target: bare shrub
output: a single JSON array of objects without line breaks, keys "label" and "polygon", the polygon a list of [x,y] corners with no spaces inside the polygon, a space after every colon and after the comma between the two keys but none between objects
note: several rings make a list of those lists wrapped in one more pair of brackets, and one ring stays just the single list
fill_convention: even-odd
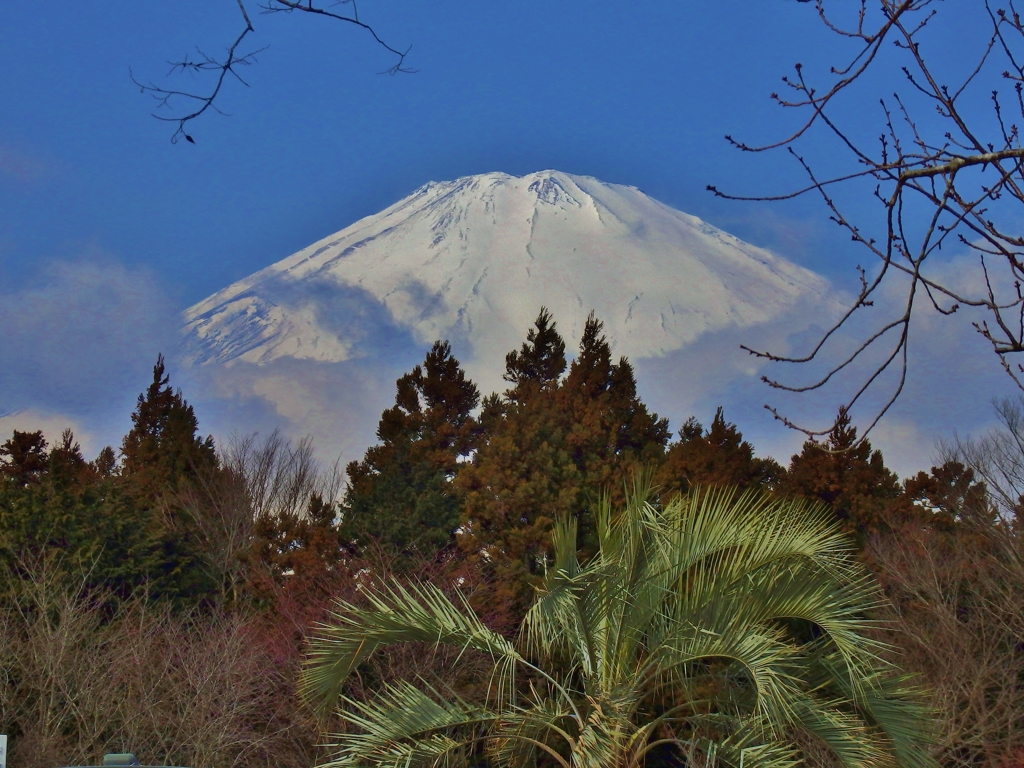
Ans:
[{"label": "bare shrub", "polygon": [[962,438],[956,435],[953,440],[940,444],[940,450],[943,458],[956,460],[973,469],[977,477],[985,483],[990,496],[1004,519],[1011,519],[1018,514],[1024,495],[1024,398],[1019,397],[1014,399],[1004,399],[993,403],[1000,422],[999,426],[983,436],[973,439]]},{"label": "bare shrub", "polygon": [[18,598],[5,603],[0,614],[0,625],[4,639],[0,664],[4,671],[0,700],[4,702],[0,729],[12,736],[11,761],[13,765],[40,766],[89,762],[89,744],[102,729],[103,714],[96,707],[106,694],[105,675],[108,650],[106,633],[101,632],[103,621],[101,605],[96,599],[80,598],[79,593],[84,582],[69,586],[60,583],[53,560],[25,568],[32,576]]},{"label": "bare shrub", "polygon": [[293,445],[276,430],[263,439],[256,434],[232,438],[219,455],[220,465],[215,471],[200,475],[196,484],[180,491],[177,501],[184,511],[189,533],[199,544],[209,576],[221,586],[221,597],[231,602],[239,600],[241,586],[247,581],[252,562],[244,556],[254,540],[256,522],[261,519],[289,516],[303,517],[314,495],[332,504],[339,495],[343,477],[338,464],[325,467],[315,458],[311,439],[306,437]]},{"label": "bare shrub", "polygon": [[58,765],[95,764],[106,751],[132,751],[147,764],[188,765],[198,768],[240,768],[244,766],[306,766],[311,764],[313,733],[290,691],[295,674],[294,660],[278,657],[264,641],[263,620],[235,612],[181,615],[138,598],[115,607],[103,595],[83,594],[79,584],[61,583],[45,565],[36,567],[19,600],[0,608],[1,730],[11,735],[11,765],[20,768],[51,768]]},{"label": "bare shrub", "polygon": [[935,755],[944,765],[1001,768],[1019,764],[1019,756],[1024,753],[1024,617],[1024,573],[1006,551],[1007,531],[997,526],[977,526],[964,521],[954,533],[908,528],[896,535],[872,541],[867,550],[892,601],[889,617],[893,628],[891,639],[901,652],[900,665],[919,675],[932,695],[940,731]]}]

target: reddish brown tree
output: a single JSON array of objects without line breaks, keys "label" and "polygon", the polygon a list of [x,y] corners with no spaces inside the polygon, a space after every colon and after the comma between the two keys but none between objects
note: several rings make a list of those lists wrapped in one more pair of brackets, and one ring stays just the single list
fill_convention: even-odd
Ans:
[{"label": "reddish brown tree", "polygon": [[755,487],[770,490],[780,483],[785,471],[774,459],[755,457],[753,446],[745,440],[736,425],[725,420],[723,409],[719,406],[711,425],[707,430],[692,416],[679,430],[679,440],[670,445],[656,477],[663,494],[685,493],[694,485],[734,486],[739,490]]},{"label": "reddish brown tree", "polygon": [[584,547],[593,524],[588,511],[602,491],[621,492],[615,483],[628,474],[628,468],[660,460],[668,437],[667,421],[649,412],[638,396],[632,368],[625,359],[613,364],[601,322],[591,315],[584,329],[578,356],[563,379],[558,377],[565,369],[564,344],[548,311],[542,309],[521,350],[507,355],[505,379],[514,385],[500,397],[488,398],[481,420],[487,430],[471,464],[463,468],[457,481],[463,497],[463,524],[460,542],[462,549],[492,572],[501,589],[527,600],[530,580],[542,573],[547,564],[551,523],[563,516],[577,517]]},{"label": "reddish brown tree", "polygon": [[788,472],[779,486],[780,493],[819,500],[828,505],[842,525],[862,543],[869,534],[889,531],[896,522],[908,513],[897,476],[885,466],[881,451],[873,450],[869,440],[858,440],[856,428],[851,425],[848,413],[841,411],[833,428],[824,444],[811,441],[805,442],[801,453],[793,456]]}]

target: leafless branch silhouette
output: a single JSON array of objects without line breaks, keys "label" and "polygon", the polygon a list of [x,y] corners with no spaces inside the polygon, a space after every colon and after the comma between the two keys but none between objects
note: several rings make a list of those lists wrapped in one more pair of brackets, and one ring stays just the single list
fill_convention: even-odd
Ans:
[{"label": "leafless branch silhouette", "polygon": [[[978,13],[987,14],[991,32],[954,88],[942,83],[933,65],[942,52],[925,54],[928,29],[944,21],[934,0],[881,0],[881,14],[874,16],[862,0],[854,20],[843,25],[827,12],[823,0],[814,0],[821,21],[828,32],[859,44],[855,53],[839,66],[832,66],[823,85],[812,83],[802,64],[795,64],[793,75],[782,78],[787,92],[770,96],[783,107],[805,113],[796,130],[780,140],[758,146],[726,136],[731,145],[746,153],[786,150],[807,177],[808,183],[793,191],[771,195],[739,195],[708,187],[716,196],[734,200],[778,201],[816,193],[827,208],[830,219],[878,260],[878,270],[859,267],[860,289],[848,310],[822,334],[807,354],[790,356],[746,348],[751,354],[776,364],[821,362],[826,348],[834,348],[839,332],[876,303],[890,313],[863,336],[857,346],[808,385],[795,385],[775,376],[761,377],[770,387],[789,392],[819,391],[840,375],[861,377],[842,409],[851,410],[868,392],[883,387],[881,405],[863,419],[862,440],[900,396],[907,378],[909,338],[916,306],[928,306],[947,317],[966,307],[982,314],[972,325],[1000,359],[1005,372],[1024,390],[1024,368],[1010,356],[1024,351],[1023,237],[1014,231],[1024,198],[1024,156],[1017,120],[1024,119],[1024,26],[1012,0],[1006,9],[978,4]],[[860,140],[834,116],[840,98],[855,98],[851,87],[889,55],[882,46],[893,46],[904,61],[900,69],[906,93],[881,99],[881,129],[873,146]],[[846,170],[826,176],[819,175],[798,149],[813,130],[833,135],[845,149]],[[847,216],[831,190],[859,179],[872,180],[880,217],[862,226]],[[937,271],[936,253],[948,244],[959,244],[976,256],[980,290],[964,289]],[[882,300],[882,287],[902,277],[909,285],[895,312]],[[765,406],[782,422],[814,439],[828,433],[835,424],[817,430],[798,423],[770,404]],[[987,115],[969,102],[988,89],[991,108]],[[1012,85],[1011,98],[999,95],[1000,81]],[[867,363],[867,374],[851,374],[854,363]],[[899,369],[899,376],[882,377],[889,368]],[[881,238],[867,234],[877,225]],[[869,352],[880,356],[868,363]]]},{"label": "leafless branch silhouette", "polygon": [[[141,81],[130,71],[133,83],[156,100],[156,110],[152,113],[155,118],[175,125],[175,129],[170,141],[175,144],[182,138],[193,145],[196,141],[187,130],[189,123],[211,110],[219,114],[226,114],[217,106],[226,81],[232,80],[245,86],[249,85],[240,73],[240,69],[256,63],[258,54],[266,50],[266,46],[243,53],[239,50],[248,36],[255,35],[255,29],[244,0],[236,0],[244,26],[222,59],[212,56],[197,48],[194,56],[186,56],[180,60],[168,62],[171,68],[167,76],[186,73],[193,75],[212,74],[213,85],[203,91],[184,90]],[[411,46],[403,50],[396,49],[384,41],[371,25],[360,20],[356,0],[337,0],[328,9],[309,0],[269,0],[260,6],[261,14],[291,13],[298,12],[335,20],[356,26],[370,34],[375,42],[396,58],[394,63],[380,74],[411,73],[417,71],[405,65]],[[351,15],[333,10],[341,6],[351,6]]]}]

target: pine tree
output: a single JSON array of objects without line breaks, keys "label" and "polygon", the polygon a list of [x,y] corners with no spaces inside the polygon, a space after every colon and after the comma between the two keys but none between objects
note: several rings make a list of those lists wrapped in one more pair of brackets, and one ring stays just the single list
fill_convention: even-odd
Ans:
[{"label": "pine tree", "polygon": [[550,530],[556,519],[577,514],[584,491],[583,477],[573,460],[567,441],[567,418],[558,409],[555,392],[536,389],[532,398],[505,401],[501,417],[490,425],[472,463],[465,466],[456,480],[464,502],[460,546],[471,558],[486,566],[505,593],[503,597],[526,598],[525,575],[539,576],[545,569],[550,548]]},{"label": "pine tree", "polygon": [[675,493],[686,493],[694,485],[732,486],[742,490],[753,487],[771,489],[780,482],[785,470],[773,459],[755,458],[753,446],[745,440],[736,425],[725,420],[723,409],[719,406],[709,430],[705,431],[699,421],[692,417],[685,422],[679,432],[679,440],[668,447],[665,459],[657,474],[657,481],[665,498]]},{"label": "pine tree", "polygon": [[612,502],[618,504],[623,502],[621,479],[640,466],[659,464],[663,459],[664,449],[669,437],[668,422],[651,413],[639,398],[632,366],[625,357],[613,364],[609,342],[603,333],[603,323],[591,312],[585,324],[577,356],[556,396],[558,410],[566,420],[568,450],[582,478],[585,495],[579,499],[580,535],[585,542],[589,540],[592,529],[590,516],[584,513],[603,491],[610,493]]},{"label": "pine tree", "polygon": [[801,453],[793,456],[788,472],[779,489],[782,494],[821,500],[829,505],[842,525],[862,543],[868,535],[888,531],[905,513],[905,507],[900,504],[902,492],[897,476],[885,466],[881,452],[872,448],[868,440],[858,441],[857,432],[845,410],[841,410],[835,426],[824,445],[809,441],[805,442]]},{"label": "pine tree", "polygon": [[130,479],[133,490],[152,502],[176,492],[181,484],[193,481],[216,469],[218,464],[212,437],[201,438],[198,434],[198,422],[193,409],[184,399],[180,390],[172,389],[165,371],[165,360],[160,354],[153,370],[153,380],[145,392],[139,395],[136,408],[131,417],[133,427],[123,440],[121,476]]},{"label": "pine tree", "polygon": [[625,359],[614,365],[600,322],[591,314],[585,326],[578,357],[563,380],[556,378],[565,369],[564,344],[548,311],[542,309],[520,350],[507,355],[505,379],[514,385],[501,396],[488,398],[482,418],[486,434],[471,463],[462,470],[457,482],[463,496],[463,524],[460,545],[471,558],[485,565],[507,597],[526,601],[530,584],[547,568],[551,527],[557,519],[576,517],[585,543],[593,527],[589,509],[603,491],[622,492],[613,479],[622,468],[659,458],[668,437],[667,422],[649,413],[637,395],[632,369]]},{"label": "pine tree", "polygon": [[24,485],[38,482],[43,473],[48,469],[47,443],[41,431],[25,432],[14,430],[12,437],[0,446],[0,476],[17,485]]},{"label": "pine tree", "polygon": [[46,452],[46,442],[40,433],[18,433],[5,444],[5,455],[13,455],[13,463],[4,464],[6,480],[0,481],[0,594],[12,596],[20,592],[22,579],[31,577],[32,567],[45,561],[48,568],[66,575],[87,590],[99,586],[125,597],[147,580],[148,533],[146,521],[114,478],[100,474],[82,458],[80,448],[70,430],[65,430],[58,445]]},{"label": "pine tree", "polygon": [[916,521],[925,523],[939,530],[950,531],[958,522],[994,522],[995,511],[989,499],[985,483],[977,481],[974,470],[955,460],[950,460],[937,467],[932,467],[930,473],[921,472],[904,482],[904,495],[914,513]]},{"label": "pine tree", "polygon": [[140,554],[150,575],[149,588],[153,594],[183,604],[209,600],[217,586],[207,569],[200,546],[192,538],[190,521],[196,510],[186,514],[182,508],[182,498],[191,487],[214,482],[220,468],[212,437],[200,438],[194,408],[187,403],[181,392],[170,387],[163,356],[159,355],[153,370],[153,379],[146,391],[140,394],[131,418],[133,426],[122,442],[119,482],[148,523],[148,549]]},{"label": "pine tree", "polygon": [[352,553],[344,545],[337,523],[337,509],[335,504],[326,502],[320,494],[312,494],[304,514],[286,511],[261,516],[255,522],[252,548],[243,558],[251,565],[249,589],[262,597],[271,597],[275,591],[284,591],[295,597],[306,597],[329,590],[344,558]]},{"label": "pine tree", "polygon": [[556,329],[552,316],[546,307],[542,307],[520,350],[509,352],[506,357],[506,371],[502,378],[514,386],[505,394],[512,401],[528,396],[528,390],[536,388],[547,388],[557,384],[566,367],[565,348],[564,341]]},{"label": "pine tree", "polygon": [[86,482],[96,479],[96,471],[83,457],[79,443],[75,440],[72,430],[66,428],[61,435],[61,442],[50,451],[49,458],[49,473],[55,482],[66,484]]},{"label": "pine tree", "polygon": [[429,554],[449,544],[459,521],[459,502],[451,487],[461,459],[473,451],[479,428],[471,414],[479,402],[479,393],[451,352],[449,342],[436,341],[423,362],[397,381],[396,405],[382,413],[377,432],[380,443],[368,449],[362,461],[352,462],[346,468],[349,484],[343,504],[344,532],[357,540],[371,537],[380,543],[398,550],[417,549]]},{"label": "pine tree", "polygon": [[109,477],[115,474],[117,467],[117,459],[114,449],[110,446],[105,446],[91,463],[94,470],[102,477]]}]

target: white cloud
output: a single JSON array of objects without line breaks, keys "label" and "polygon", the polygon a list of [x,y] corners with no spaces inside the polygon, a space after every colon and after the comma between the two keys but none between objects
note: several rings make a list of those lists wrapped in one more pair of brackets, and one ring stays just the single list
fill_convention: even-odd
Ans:
[{"label": "white cloud", "polygon": [[64,430],[71,429],[80,445],[86,458],[92,458],[100,449],[91,433],[87,431],[77,419],[66,415],[33,409],[26,409],[21,411],[0,415],[0,442],[6,441],[14,431],[29,432],[42,431],[44,437],[51,446],[58,443]]},{"label": "white cloud", "polygon": [[[104,260],[60,263],[27,289],[0,295],[0,415],[0,438],[14,430],[42,429],[52,442],[67,425],[74,430],[89,459],[105,444],[117,445],[127,428],[136,396],[148,383],[157,352],[168,353],[173,382],[196,407],[201,429],[223,441],[232,433],[267,432],[279,426],[292,438],[312,434],[322,459],[357,459],[373,440],[381,410],[394,403],[394,380],[422,360],[427,348],[382,322],[369,329],[358,358],[339,363],[282,359],[261,367],[245,363],[178,370],[173,364],[180,318],[149,273]],[[777,353],[803,351],[844,300],[840,297],[795,311],[768,324],[706,334],[687,347],[658,358],[634,359],[640,393],[652,409],[671,419],[673,430],[692,414],[708,425],[718,404],[762,455],[772,455],[784,464],[800,447],[803,436],[782,426],[761,406],[768,401],[813,427],[827,424],[856,381],[851,374],[838,379],[839,388],[820,395],[787,396],[760,383],[760,374],[789,375],[788,381],[810,381],[811,371],[800,366],[768,365],[740,349],[740,343]],[[981,431],[992,422],[991,399],[1015,392],[964,312],[947,319],[924,306],[919,313],[912,338],[910,373],[905,393],[870,437],[901,476],[930,467],[936,439]],[[484,394],[503,386],[501,362],[508,349],[488,349],[474,356],[465,340],[455,340],[455,352]],[[852,328],[837,341],[847,349],[858,339]],[[566,345],[571,354],[579,340],[566,331]],[[867,402],[855,417],[861,418],[880,402]],[[885,308],[879,305],[869,314],[880,318]],[[515,329],[521,344],[528,328]],[[887,299],[899,298],[894,285]]]},{"label": "white cloud", "polygon": [[87,261],[63,262],[50,267],[30,287],[0,295],[0,361],[0,413],[62,414],[99,440],[116,443],[126,427],[137,394],[148,384],[158,352],[172,353],[178,342],[176,312],[150,273],[129,268],[110,260],[94,259]]},{"label": "white cloud", "polygon": [[421,361],[425,352],[410,350],[411,354],[399,360],[391,358],[367,358],[337,363],[282,358],[263,365],[236,362],[228,366],[213,365],[193,369],[187,373],[186,394],[195,405],[204,432],[210,431],[221,444],[232,434],[267,433],[277,427],[292,440],[310,435],[321,459],[332,462],[340,457],[345,462],[361,458],[365,449],[375,441],[375,433],[382,410],[394,404],[396,379]]}]

